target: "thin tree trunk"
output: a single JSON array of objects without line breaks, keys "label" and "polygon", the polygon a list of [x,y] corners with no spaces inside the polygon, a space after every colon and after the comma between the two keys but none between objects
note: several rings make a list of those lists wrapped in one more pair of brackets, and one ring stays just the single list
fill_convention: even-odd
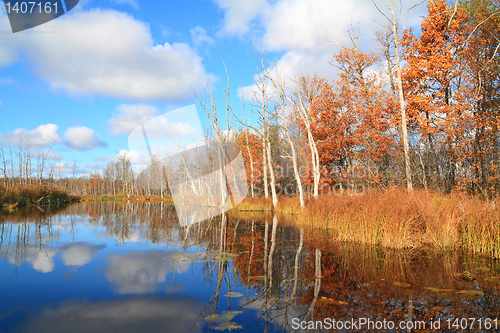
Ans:
[{"label": "thin tree trunk", "polygon": [[267,159],[271,183],[271,189],[273,205],[274,209],[276,210],[278,202],[275,183],[275,176],[273,167],[272,163],[271,148],[269,140],[267,140]]},{"label": "thin tree trunk", "polygon": [[397,78],[399,98],[401,113],[401,126],[402,130],[404,151],[405,161],[405,172],[408,192],[413,191],[413,187],[409,154],[409,147],[407,129],[407,123],[404,97],[402,85],[401,70],[399,51],[399,43],[396,28],[396,24],[393,6],[393,1],[391,0],[391,4],[392,26],[394,39],[396,62]]}]

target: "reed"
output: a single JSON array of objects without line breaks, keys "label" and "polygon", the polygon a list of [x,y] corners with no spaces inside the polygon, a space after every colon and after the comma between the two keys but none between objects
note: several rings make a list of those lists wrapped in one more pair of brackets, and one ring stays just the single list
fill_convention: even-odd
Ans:
[{"label": "reed", "polygon": [[[500,258],[500,200],[486,201],[461,193],[453,193],[448,195],[422,190],[418,190],[408,193],[403,189],[393,188],[386,191],[378,190],[370,190],[361,195],[335,194],[322,195],[316,200],[309,200],[303,212],[300,209],[298,198],[280,198],[280,202],[275,213],[284,217],[296,226],[328,231],[332,241],[349,242],[374,245],[390,248],[434,248],[440,250],[460,249]],[[258,202],[259,206],[266,205],[263,198],[244,200],[245,210],[252,210],[253,202]]]},{"label": "reed", "polygon": [[270,199],[269,200],[263,197],[247,197],[244,201],[239,204],[238,205],[235,209],[236,210],[240,212],[266,212],[273,211],[273,208],[272,203]]},{"label": "reed", "polygon": [[169,204],[173,204],[173,200],[171,196],[167,195],[162,198],[161,196],[156,196],[152,195],[148,196],[142,195],[144,196],[136,196],[121,194],[117,194],[115,195],[110,195],[88,196],[78,196],[78,201],[91,202],[99,201],[102,202],[110,201],[139,202],[161,202]]},{"label": "reed", "polygon": [[62,189],[55,187],[39,186],[33,185],[31,186],[21,186],[9,187],[8,189],[0,188],[0,209],[13,212],[19,208],[23,208],[27,206],[59,206],[68,204],[76,199],[68,194]]}]

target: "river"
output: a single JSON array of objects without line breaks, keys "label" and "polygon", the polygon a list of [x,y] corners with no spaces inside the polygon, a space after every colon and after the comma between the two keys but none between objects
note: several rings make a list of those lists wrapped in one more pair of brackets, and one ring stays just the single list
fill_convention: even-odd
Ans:
[{"label": "river", "polygon": [[0,227],[0,332],[203,332],[226,331],[251,332],[334,331],[443,332],[500,331],[500,297],[500,261],[456,252],[440,252],[421,249],[394,250],[330,242],[327,230],[299,229],[285,219],[269,216],[222,217],[181,228],[171,207],[160,203],[93,202],[76,204],[55,212],[36,211],[3,217]]}]

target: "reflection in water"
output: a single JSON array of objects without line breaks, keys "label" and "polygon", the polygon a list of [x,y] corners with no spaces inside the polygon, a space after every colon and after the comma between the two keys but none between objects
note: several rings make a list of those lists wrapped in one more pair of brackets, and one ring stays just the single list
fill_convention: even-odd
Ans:
[{"label": "reflection in water", "polygon": [[104,248],[104,245],[93,245],[88,243],[82,242],[77,242],[62,247],[62,259],[63,263],[67,266],[72,266],[79,267],[89,263],[95,255],[97,251]]},{"label": "reflection in water", "polygon": [[165,204],[133,203],[81,203],[54,214],[18,217],[0,224],[0,254],[6,263],[0,271],[0,292],[4,301],[0,306],[0,327],[6,327],[6,331],[31,330],[52,332],[63,331],[138,331],[157,331],[188,332],[242,329],[247,332],[294,332],[294,321],[315,321],[331,318],[342,320],[365,318],[399,321],[411,318],[428,322],[458,317],[497,318],[499,313],[500,262],[480,257],[471,257],[458,252],[445,253],[418,251],[394,251],[351,244],[332,243],[326,229],[318,233],[311,230],[286,227],[286,221],[276,218],[230,218],[227,214],[199,224],[180,227],[171,208]]},{"label": "reflection in water", "polygon": [[167,274],[175,271],[181,273],[187,270],[189,264],[185,262],[179,262],[173,258],[173,254],[155,250],[148,251],[129,251],[124,254],[113,253],[106,256],[105,260],[110,264],[106,267],[105,275],[107,280],[116,286],[116,292],[119,294],[146,294],[156,291],[158,284],[165,283]]},{"label": "reflection in water", "polygon": [[30,332],[65,333],[70,332],[74,333],[85,332],[201,332],[200,325],[195,325],[198,315],[202,308],[202,303],[195,299],[164,298],[160,299],[140,297],[114,300],[95,303],[81,303],[67,302],[55,308],[45,307],[39,315],[23,325],[23,330]]},{"label": "reflection in water", "polygon": [[22,253],[16,252],[17,248],[9,251],[9,248],[0,250],[0,254],[3,258],[8,260],[12,264],[18,266],[24,262],[29,262],[34,270],[44,273],[52,272],[54,269],[54,263],[53,259],[59,250],[58,248],[47,248],[35,246],[28,246],[23,247]]},{"label": "reflection in water", "polygon": [[44,273],[52,272],[55,269],[54,258],[60,250],[62,253],[61,258],[65,266],[80,267],[90,262],[95,254],[96,251],[104,248],[104,245],[95,245],[83,242],[79,242],[57,247],[45,247],[42,242],[38,245],[33,245],[25,244],[13,246],[10,245],[0,248],[0,255],[10,263],[16,266],[20,266],[25,262],[29,262],[34,270]]}]

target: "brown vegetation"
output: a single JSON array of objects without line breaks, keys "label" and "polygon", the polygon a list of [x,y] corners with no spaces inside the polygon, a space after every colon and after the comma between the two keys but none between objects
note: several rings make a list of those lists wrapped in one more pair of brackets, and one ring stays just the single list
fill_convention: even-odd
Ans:
[{"label": "brown vegetation", "polygon": [[[375,245],[391,248],[416,248],[431,247],[437,249],[450,249],[465,250],[500,257],[500,200],[486,201],[461,193],[453,193],[448,195],[422,190],[407,193],[404,189],[394,188],[386,191],[370,190],[360,195],[324,195],[315,200],[308,201],[305,210],[301,213],[298,198],[281,198],[276,213],[283,215],[279,222],[309,228],[314,231],[324,232],[326,229],[331,236],[331,241],[350,242]],[[239,211],[250,211],[253,205],[259,208],[272,205],[268,200],[251,198],[238,207]]]},{"label": "brown vegetation", "polygon": [[60,206],[68,204],[76,200],[64,190],[56,187],[31,185],[29,186],[14,186],[7,189],[0,187],[0,210],[15,211],[19,208],[23,208],[29,206]]}]

